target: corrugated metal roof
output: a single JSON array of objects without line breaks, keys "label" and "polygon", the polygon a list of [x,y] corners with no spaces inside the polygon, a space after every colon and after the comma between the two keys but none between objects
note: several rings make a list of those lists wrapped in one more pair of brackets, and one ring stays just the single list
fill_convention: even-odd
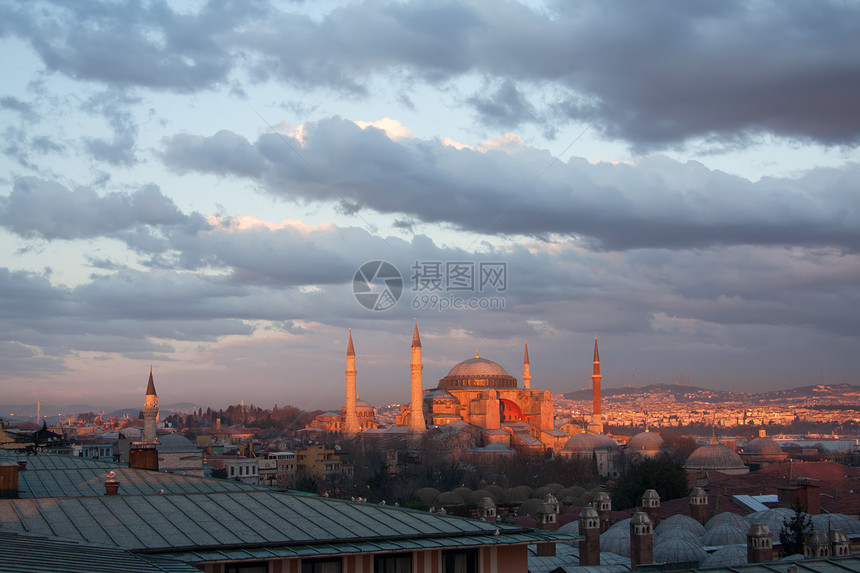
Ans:
[{"label": "corrugated metal roof", "polygon": [[0,567],[4,573],[77,573],[84,571],[91,573],[112,573],[119,571],[130,573],[199,573],[198,569],[174,558],[161,556],[137,555],[121,549],[96,546],[54,539],[13,534],[0,531]]},{"label": "corrugated metal roof", "polygon": [[[106,473],[113,470],[120,485],[120,493],[147,495],[158,493],[204,493],[234,491],[257,491],[270,489],[263,486],[253,485],[233,480],[222,480],[171,473],[132,469],[116,463],[63,455],[40,454],[36,456],[21,457],[27,461],[27,469],[19,473],[19,497],[24,498],[103,496],[105,492],[104,484]],[[0,459],[18,459],[7,455]]]},{"label": "corrugated metal roof", "polygon": [[440,538],[451,544],[474,543],[475,539],[453,540],[462,536],[480,537],[482,543],[535,541],[534,535],[559,535],[544,532],[530,533],[528,529],[512,526],[387,506],[354,503],[318,497],[301,496],[275,491],[254,491],[152,495],[123,495],[91,497],[0,500],[0,524],[9,531],[30,532],[132,549],[205,551],[210,548],[253,546],[336,544],[367,542],[405,542],[407,548],[425,542],[438,547]]}]

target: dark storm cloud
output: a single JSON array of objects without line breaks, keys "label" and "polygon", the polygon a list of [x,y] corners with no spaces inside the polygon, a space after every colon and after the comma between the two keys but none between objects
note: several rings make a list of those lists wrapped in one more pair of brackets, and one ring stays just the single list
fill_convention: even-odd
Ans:
[{"label": "dark storm cloud", "polygon": [[[773,1],[704,3],[667,1],[655,3],[602,2],[550,3],[538,10],[512,2],[474,2],[470,3],[372,2],[347,4],[317,18],[255,5],[209,3],[197,13],[175,13],[165,4],[104,3],[64,4],[45,10],[32,3],[8,4],[2,9],[6,22],[0,32],[27,38],[50,70],[110,85],[135,86],[190,92],[227,83],[239,67],[255,82],[275,80],[311,89],[322,88],[367,95],[376,76],[407,86],[416,81],[446,89],[452,80],[477,76],[502,86],[489,97],[485,90],[467,99],[484,121],[512,127],[531,120],[549,134],[560,122],[587,121],[607,136],[626,140],[639,150],[660,148],[698,139],[736,144],[762,132],[830,145],[856,145],[860,139],[860,119],[855,108],[860,96],[860,45],[860,4],[831,1],[807,3]],[[399,86],[391,97],[408,97]]]},{"label": "dark storm cloud", "polygon": [[[547,153],[527,148],[514,148],[510,151],[457,149],[434,142],[415,140],[393,141],[373,127],[363,130],[351,122],[336,118],[305,125],[302,144],[291,138],[288,145],[279,134],[264,134],[253,144],[236,135],[221,131],[213,137],[181,136],[166,139],[162,158],[171,168],[250,177],[274,195],[298,201],[348,202],[384,213],[404,214],[425,222],[452,224],[477,233],[543,235],[549,232],[575,236],[604,249],[680,248],[745,244],[778,245],[830,245],[856,251],[860,246],[860,194],[857,189],[860,165],[813,170],[796,179],[765,178],[757,182],[711,170],[696,162],[681,163],[659,156],[646,158],[636,165],[591,164],[581,158],[555,163]],[[238,150],[229,160],[225,148]]]},{"label": "dark storm cloud", "polygon": [[106,236],[141,225],[174,225],[188,223],[189,217],[178,211],[172,200],[165,196],[154,186],[147,186],[131,194],[114,192],[101,196],[91,189],[81,188],[70,190],[58,183],[34,177],[24,177],[17,180],[9,196],[0,198],[0,224],[23,237],[39,237],[50,240],[57,239],[71,239]]}]

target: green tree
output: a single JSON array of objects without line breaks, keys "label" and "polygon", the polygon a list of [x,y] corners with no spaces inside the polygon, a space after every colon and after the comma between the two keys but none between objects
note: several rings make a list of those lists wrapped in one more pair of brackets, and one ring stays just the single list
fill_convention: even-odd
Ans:
[{"label": "green tree", "polygon": [[648,458],[632,463],[627,473],[617,481],[610,493],[613,504],[613,509],[625,509],[638,506],[645,491],[649,489],[655,489],[662,500],[674,499],[688,495],[689,491],[686,473],[682,465],[668,456],[663,456],[653,459]]},{"label": "green tree", "polygon": [[781,552],[782,556],[794,555],[799,553],[802,554],[804,542],[807,536],[812,530],[812,520],[810,515],[801,511],[800,503],[795,503],[794,509],[795,513],[791,518],[785,518],[783,521],[783,528],[779,535],[779,539],[782,547]]}]

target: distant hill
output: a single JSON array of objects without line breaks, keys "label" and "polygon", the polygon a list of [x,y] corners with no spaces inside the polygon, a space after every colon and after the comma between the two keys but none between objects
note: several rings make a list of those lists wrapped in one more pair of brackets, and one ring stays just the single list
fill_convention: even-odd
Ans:
[{"label": "distant hill", "polygon": [[[831,399],[835,402],[841,402],[855,397],[860,404],[860,386],[848,384],[816,385],[759,393],[750,393],[712,390],[698,387],[667,384],[655,384],[639,388],[611,388],[603,387],[601,391],[603,400],[633,402],[640,399],[664,396],[673,398],[677,402],[722,403],[744,402],[769,403],[801,403],[814,400],[817,404]],[[591,388],[563,394],[565,398],[580,401],[592,400]]]}]

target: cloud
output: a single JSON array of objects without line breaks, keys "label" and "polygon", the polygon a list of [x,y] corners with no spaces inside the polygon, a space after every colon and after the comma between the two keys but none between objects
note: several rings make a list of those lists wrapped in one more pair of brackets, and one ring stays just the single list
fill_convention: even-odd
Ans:
[{"label": "cloud", "polygon": [[172,200],[164,196],[156,186],[146,186],[133,193],[112,192],[101,196],[91,189],[81,188],[70,190],[56,182],[34,177],[24,177],[17,179],[9,196],[0,198],[0,224],[23,237],[40,237],[48,240],[63,239],[73,239],[112,235],[121,231],[144,226],[166,226],[188,223],[189,217],[179,212]]},{"label": "cloud", "polygon": [[402,214],[427,223],[451,224],[460,229],[495,235],[540,235],[556,233],[577,237],[600,249],[623,250],[642,248],[686,249],[716,245],[777,245],[834,246],[854,251],[860,248],[860,205],[854,181],[860,173],[860,165],[849,164],[841,168],[814,169],[794,179],[765,178],[757,182],[709,169],[697,162],[681,163],[662,156],[645,157],[634,165],[602,163],[594,165],[578,157],[558,163],[546,151],[525,147],[519,137],[509,136],[474,149],[454,147],[446,141],[391,140],[378,130],[362,130],[350,121],[332,118],[302,125],[302,141],[265,133],[254,143],[224,130],[210,137],[180,135],[165,139],[162,159],[171,169],[250,178],[276,197],[311,202],[342,202],[355,212],[364,206],[382,213]]},{"label": "cloud", "polygon": [[121,88],[136,87],[190,93],[228,84],[235,77],[248,78],[252,83],[279,82],[309,90],[333,90],[352,96],[368,96],[378,77],[388,79],[395,87],[389,98],[408,98],[401,88],[416,82],[445,91],[455,82],[484,78],[497,88],[491,93],[485,88],[466,98],[482,121],[508,128],[532,122],[548,134],[566,122],[588,122],[607,137],[624,140],[640,151],[677,146],[693,140],[722,141],[734,145],[760,133],[830,145],[856,145],[860,140],[860,121],[853,109],[860,95],[858,62],[860,5],[826,0],[813,6],[789,2],[661,3],[649,7],[596,0],[569,6],[557,2],[536,9],[513,1],[456,3],[362,2],[346,4],[314,17],[257,3],[226,8],[219,3],[206,3],[199,11],[176,12],[166,5],[92,3],[41,8],[29,3],[4,6],[5,32],[28,40],[50,70],[78,79]]}]

